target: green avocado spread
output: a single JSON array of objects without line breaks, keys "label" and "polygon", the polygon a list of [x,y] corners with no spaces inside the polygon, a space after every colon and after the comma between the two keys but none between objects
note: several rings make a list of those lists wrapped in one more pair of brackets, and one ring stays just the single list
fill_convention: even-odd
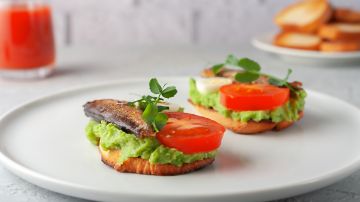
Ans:
[{"label": "green avocado spread", "polygon": [[216,151],[207,152],[207,153],[184,154],[184,153],[173,148],[169,148],[161,145],[155,137],[137,138],[134,134],[130,134],[125,132],[121,130],[113,124],[102,121],[101,123],[91,120],[86,127],[86,131],[87,137],[94,145],[98,145],[107,150],[117,149],[121,149],[121,153],[120,157],[117,161],[121,164],[129,158],[132,157],[138,157],[147,160],[153,164],[170,164],[178,166],[181,166],[185,163],[191,163],[195,161],[202,160],[208,158],[214,158],[216,154]]},{"label": "green avocado spread", "polygon": [[200,105],[204,107],[213,109],[215,110],[224,116],[231,118],[237,121],[245,122],[252,121],[258,122],[264,120],[268,120],[273,122],[290,121],[295,121],[299,119],[298,113],[304,109],[306,93],[304,90],[298,90],[291,96],[290,100],[283,105],[272,110],[246,111],[235,111],[227,109],[220,103],[220,96],[219,92],[215,92],[206,94],[203,94],[199,92],[196,86],[196,82],[194,79],[190,79],[190,89],[189,93],[191,101],[196,104]]}]

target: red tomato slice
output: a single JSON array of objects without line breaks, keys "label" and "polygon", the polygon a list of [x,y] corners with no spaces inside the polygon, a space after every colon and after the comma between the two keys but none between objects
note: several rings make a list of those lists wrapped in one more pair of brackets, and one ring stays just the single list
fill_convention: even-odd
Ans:
[{"label": "red tomato slice", "polygon": [[289,100],[290,92],[288,88],[282,88],[270,85],[258,84],[241,84],[237,83],[223,86],[220,89],[220,101],[222,105],[229,109],[239,111],[247,111],[266,110],[270,110],[280,106],[284,104]]},{"label": "red tomato slice", "polygon": [[165,114],[169,117],[167,124],[158,132],[156,136],[160,143],[168,147],[176,149],[184,153],[189,154],[204,152],[208,152],[212,151],[216,149],[220,146],[223,135],[226,129],[221,125],[214,121],[203,117],[191,114],[180,112],[168,112]]}]

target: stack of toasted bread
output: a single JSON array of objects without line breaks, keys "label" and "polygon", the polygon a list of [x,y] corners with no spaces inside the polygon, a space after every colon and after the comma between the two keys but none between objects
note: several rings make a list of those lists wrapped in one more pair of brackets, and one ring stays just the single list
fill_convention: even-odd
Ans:
[{"label": "stack of toasted bread", "polygon": [[273,42],[276,45],[289,48],[328,52],[360,51],[360,11],[344,8],[336,8],[331,5],[329,1],[325,0],[305,0],[289,6],[281,11],[275,18],[275,23],[281,28],[281,32],[276,35]]}]

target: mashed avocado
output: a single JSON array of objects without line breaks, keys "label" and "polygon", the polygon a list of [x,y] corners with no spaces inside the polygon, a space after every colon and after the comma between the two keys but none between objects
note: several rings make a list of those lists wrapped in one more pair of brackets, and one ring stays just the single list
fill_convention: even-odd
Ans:
[{"label": "mashed avocado", "polygon": [[289,101],[282,106],[272,110],[248,111],[242,111],[240,112],[227,109],[220,103],[220,96],[218,92],[211,93],[207,94],[202,94],[197,90],[196,86],[196,82],[194,79],[190,79],[190,98],[193,103],[198,104],[205,107],[214,109],[215,110],[226,117],[232,118],[237,121],[246,122],[250,121],[250,120],[258,122],[264,120],[269,120],[273,122],[290,121],[295,121],[299,119],[298,113],[304,109],[306,93],[303,89],[296,92]]},{"label": "mashed avocado", "polygon": [[216,154],[216,151],[213,151],[205,153],[185,154],[173,148],[168,148],[160,144],[155,137],[137,138],[135,135],[127,133],[119,129],[113,124],[104,122],[99,123],[94,121],[90,121],[87,126],[86,129],[87,138],[94,144],[100,146],[106,150],[113,149],[121,149],[121,154],[118,162],[122,163],[126,160],[131,157],[139,157],[146,160],[149,160],[150,163],[169,164],[180,166],[185,163],[191,163],[195,161],[204,159],[209,158],[214,158]]}]

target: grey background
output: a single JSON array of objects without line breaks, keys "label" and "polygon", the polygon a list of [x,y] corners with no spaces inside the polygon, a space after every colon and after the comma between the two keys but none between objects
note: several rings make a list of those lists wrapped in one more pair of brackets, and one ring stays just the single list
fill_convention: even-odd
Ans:
[{"label": "grey background", "polygon": [[[205,44],[234,45],[247,41],[254,35],[276,29],[273,23],[273,17],[280,9],[296,0],[51,0],[55,12],[54,16],[58,45],[82,45],[105,46],[134,45],[195,44]],[[338,6],[352,7],[360,10],[360,0],[331,0],[332,4]]]}]

